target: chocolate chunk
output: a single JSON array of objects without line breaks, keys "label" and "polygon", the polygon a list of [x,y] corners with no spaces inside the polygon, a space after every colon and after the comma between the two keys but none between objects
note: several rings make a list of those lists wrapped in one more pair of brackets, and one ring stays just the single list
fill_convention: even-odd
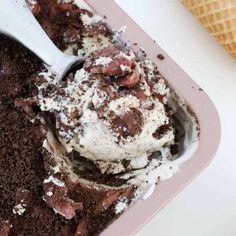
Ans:
[{"label": "chocolate chunk", "polygon": [[132,109],[121,116],[115,116],[112,121],[112,128],[114,132],[119,134],[120,136],[125,137],[129,136],[133,137],[141,132],[143,125],[143,118],[142,113],[138,110],[134,108],[132,108]]},{"label": "chocolate chunk", "polygon": [[158,54],[157,57],[158,59],[163,60],[165,59],[164,55],[162,54]]},{"label": "chocolate chunk", "polygon": [[83,203],[81,202],[75,202],[71,199],[68,196],[68,188],[65,183],[50,175],[49,179],[50,181],[50,178],[60,183],[58,185],[52,181],[52,182],[47,181],[47,178],[44,182],[44,198],[47,204],[54,209],[57,213],[61,215],[67,219],[71,219],[76,215],[76,211],[79,210],[83,210]]},{"label": "chocolate chunk", "polygon": [[161,137],[164,135],[169,131],[173,129],[172,128],[170,124],[166,124],[161,126],[155,131],[154,135],[153,133],[153,137],[155,137],[157,139],[163,138]]},{"label": "chocolate chunk", "polygon": [[8,236],[10,232],[12,226],[10,225],[8,221],[3,221],[1,222],[0,220],[0,236]]}]

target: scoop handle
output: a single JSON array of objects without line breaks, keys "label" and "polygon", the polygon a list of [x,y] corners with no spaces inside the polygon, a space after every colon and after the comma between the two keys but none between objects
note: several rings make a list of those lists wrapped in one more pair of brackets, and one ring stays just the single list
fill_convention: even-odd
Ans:
[{"label": "scoop handle", "polygon": [[47,35],[33,15],[27,4],[24,0],[0,0],[0,32],[13,38],[14,38],[25,46],[29,49],[41,59],[47,65],[53,68],[58,74],[62,73],[67,68],[63,68],[64,66],[72,61],[76,61],[74,57],[68,56],[58,49]]}]

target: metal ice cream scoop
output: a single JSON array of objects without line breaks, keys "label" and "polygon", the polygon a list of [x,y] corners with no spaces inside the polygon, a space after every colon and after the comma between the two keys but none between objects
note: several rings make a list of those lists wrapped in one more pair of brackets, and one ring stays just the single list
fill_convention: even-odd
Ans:
[{"label": "metal ice cream scoop", "polygon": [[59,80],[65,76],[72,66],[77,65],[83,62],[83,58],[72,56],[67,55],[58,49],[51,40],[34,17],[25,0],[0,0],[0,32],[13,38],[20,42],[35,54],[49,67],[57,74]]}]

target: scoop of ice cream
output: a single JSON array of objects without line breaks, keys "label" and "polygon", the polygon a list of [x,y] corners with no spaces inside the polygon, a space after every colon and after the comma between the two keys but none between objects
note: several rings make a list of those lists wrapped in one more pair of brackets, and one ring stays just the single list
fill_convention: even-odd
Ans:
[{"label": "scoop of ice cream", "polygon": [[171,144],[174,139],[174,131],[169,119],[165,106],[169,92],[164,80],[159,74],[155,65],[148,60],[138,61],[133,51],[123,52],[114,47],[108,47],[98,52],[86,60],[82,69],[78,70],[74,76],[72,75],[68,77],[66,82],[58,84],[53,76],[49,74],[44,74],[38,84],[39,92],[38,99],[41,110],[53,113],[55,118],[57,136],[68,152],[74,150],[78,151],[81,155],[95,162],[102,172],[113,173],[118,173],[123,171],[128,168],[131,169],[141,168],[147,165],[149,156],[154,152],[158,151],[165,145]]}]

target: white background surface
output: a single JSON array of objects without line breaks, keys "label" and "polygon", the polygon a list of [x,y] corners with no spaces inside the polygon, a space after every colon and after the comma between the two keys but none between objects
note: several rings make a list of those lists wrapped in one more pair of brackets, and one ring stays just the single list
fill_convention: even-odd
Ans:
[{"label": "white background surface", "polygon": [[181,193],[164,209],[149,222],[136,236],[207,236],[236,236],[236,230],[236,129],[235,125],[236,119],[236,60],[233,60],[224,50],[207,32],[198,22],[182,5],[179,0],[116,0],[123,9],[178,63],[205,91],[211,98],[215,104],[220,115],[222,128],[222,139],[220,147],[215,159],[209,167]]}]

